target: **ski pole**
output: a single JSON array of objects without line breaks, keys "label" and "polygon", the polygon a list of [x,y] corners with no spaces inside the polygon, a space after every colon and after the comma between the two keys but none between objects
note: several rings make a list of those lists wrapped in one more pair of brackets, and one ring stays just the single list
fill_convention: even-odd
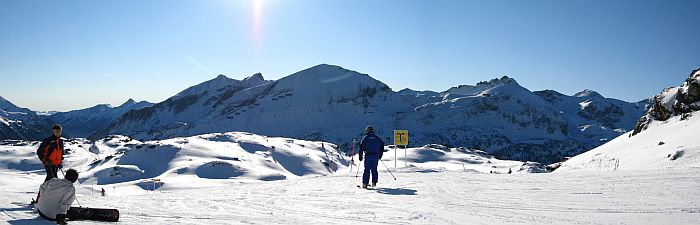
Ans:
[{"label": "ski pole", "polygon": [[[81,208],[82,206],[77,198],[77,195],[75,199],[75,200],[78,204]],[[63,168],[59,168],[62,173],[64,177],[65,180],[65,172],[61,169]]]},{"label": "ski pole", "polygon": [[386,165],[381,159],[379,159],[380,163],[381,161],[382,163],[389,172],[394,179],[397,180],[397,179]]},{"label": "ski pole", "polygon": [[355,177],[357,178],[359,174],[360,169],[360,165],[363,163],[358,163],[361,164],[357,166],[356,176]]},{"label": "ski pole", "polygon": [[352,164],[350,166],[350,174],[352,171],[352,167],[354,163],[355,146],[356,140],[357,139],[353,138],[352,146],[351,161]]}]

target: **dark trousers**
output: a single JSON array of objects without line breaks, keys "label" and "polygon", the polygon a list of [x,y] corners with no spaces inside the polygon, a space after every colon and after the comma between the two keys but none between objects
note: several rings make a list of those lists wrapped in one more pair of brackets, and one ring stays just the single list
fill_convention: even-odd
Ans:
[{"label": "dark trousers", "polygon": [[44,167],[46,171],[46,177],[44,182],[45,182],[53,178],[57,178],[57,173],[59,168],[56,166],[52,164],[47,164],[49,165],[44,165]]},{"label": "dark trousers", "polygon": [[370,177],[370,173],[372,177],[372,183],[376,183],[378,180],[378,173],[377,169],[378,163],[380,159],[376,158],[366,158],[364,163],[363,184],[369,184]]}]

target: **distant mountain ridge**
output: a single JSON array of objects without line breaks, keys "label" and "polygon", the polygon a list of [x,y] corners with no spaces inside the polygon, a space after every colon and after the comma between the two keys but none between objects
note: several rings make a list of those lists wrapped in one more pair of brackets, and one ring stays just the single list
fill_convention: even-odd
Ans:
[{"label": "distant mountain ridge", "polygon": [[52,122],[45,117],[37,115],[36,113],[28,109],[19,107],[0,96],[0,140],[10,139],[19,140],[40,140],[50,135]]},{"label": "distant mountain ridge", "polygon": [[215,132],[243,131],[272,136],[282,136],[301,139],[322,140],[339,144],[344,149],[349,149],[352,138],[360,136],[367,124],[374,124],[380,137],[392,137],[392,129],[408,129],[412,146],[434,143],[456,146],[477,147],[507,159],[547,162],[557,161],[566,156],[571,156],[600,145],[632,128],[635,120],[644,113],[645,101],[631,103],[605,98],[595,92],[587,90],[573,96],[567,96],[554,91],[531,92],[507,76],[471,85],[461,85],[440,93],[429,91],[420,92],[407,89],[395,92],[385,84],[367,75],[332,65],[321,64],[274,81],[264,80],[260,73],[242,80],[231,79],[221,75],[214,79],[191,87],[164,101],[150,107],[129,111],[90,137],[96,139],[112,134],[130,135],[140,139],[163,139],[196,135]]},{"label": "distant mountain ridge", "polygon": [[697,141],[697,132],[700,127],[700,118],[696,118],[700,110],[700,68],[692,71],[684,83],[679,86],[664,89],[653,98],[653,102],[644,115],[640,117],[635,126],[634,130],[596,148],[574,157],[563,163],[557,171],[601,171],[624,170],[668,170],[672,169],[683,170],[700,168],[700,145]]},{"label": "distant mountain ridge", "polygon": [[125,113],[131,110],[145,108],[153,105],[154,104],[146,101],[137,102],[132,99],[130,99],[119,106],[113,107],[108,104],[101,104],[88,108],[79,110],[75,110],[67,112],[60,112],[49,115],[48,118],[62,125],[65,132],[72,135],[74,137],[87,137],[111,123]]}]

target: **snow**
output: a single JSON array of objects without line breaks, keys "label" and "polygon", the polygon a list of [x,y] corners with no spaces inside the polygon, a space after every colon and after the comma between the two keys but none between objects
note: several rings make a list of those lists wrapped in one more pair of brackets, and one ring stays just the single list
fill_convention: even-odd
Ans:
[{"label": "snow", "polygon": [[517,82],[513,79],[506,76],[488,81],[480,82],[475,85],[462,85],[448,89],[447,91],[443,92],[443,95],[450,94],[456,94],[468,96],[474,96],[479,95],[483,93],[489,93],[489,91],[505,86],[509,86],[513,87],[515,86],[519,86]]},{"label": "snow", "polygon": [[[121,187],[114,188],[106,187],[108,196],[100,197],[98,193],[89,191],[90,184],[77,185],[78,198],[82,205],[115,208],[121,211],[120,222],[126,224],[374,224],[697,224],[700,220],[700,209],[692,196],[700,195],[700,179],[687,171],[591,173],[537,174],[483,174],[447,171],[401,169],[393,172],[398,180],[392,180],[385,170],[380,171],[380,182],[377,191],[363,190],[355,187],[359,179],[347,171],[343,175],[268,182],[228,182],[212,187],[166,186],[155,192],[130,193]],[[0,220],[10,224],[49,224],[39,219],[30,209],[12,204],[14,202],[24,202],[35,195],[26,191],[37,186],[41,177],[34,174],[2,172],[0,178],[2,185],[0,195]],[[90,221],[75,221],[70,224],[104,224]]]},{"label": "snow", "polygon": [[78,110],[74,110],[67,112],[59,112],[48,115],[48,118],[57,123],[61,124],[63,128],[63,132],[72,137],[86,137],[103,128],[108,125],[127,112],[131,110],[135,110],[151,106],[154,104],[145,101],[137,102],[133,99],[129,99],[118,107],[113,107],[108,104],[101,104],[89,108]]},{"label": "snow", "polygon": [[6,119],[7,118],[1,117],[0,118],[0,123],[5,124],[6,126],[10,126],[8,125],[12,122],[14,122],[14,121]]},{"label": "snow", "polygon": [[589,89],[586,89],[582,91],[575,94],[574,97],[584,97],[598,99],[604,98],[603,96],[598,93],[594,91]]},{"label": "snow", "polygon": [[[321,64],[272,81],[264,81],[259,74],[240,81],[221,76],[189,88],[163,102],[147,108],[128,112],[109,125],[89,136],[93,140],[113,134],[122,134],[145,140],[152,140],[191,136],[215,132],[242,131],[266,135],[325,141],[337,144],[344,152],[348,152],[352,138],[361,135],[366,125],[373,124],[381,137],[391,137],[393,129],[410,130],[413,147],[433,143],[455,146],[478,147],[504,158],[545,162],[558,162],[565,156],[571,156],[602,144],[602,140],[609,140],[632,128],[644,110],[644,106],[612,99],[564,96],[560,94],[551,100],[521,86],[512,78],[504,77],[471,85],[461,85],[440,93],[406,89],[396,92],[384,83],[365,74],[331,65]],[[590,125],[606,132],[593,134],[581,132],[577,127]],[[578,103],[591,100],[590,106],[582,110]],[[252,84],[242,84],[247,81],[259,81]]]},{"label": "snow", "polygon": [[39,116],[34,112],[28,109],[19,107],[1,97],[0,98],[0,140],[40,140],[46,133],[41,132],[50,131],[51,121],[43,116]]},{"label": "snow", "polygon": [[[337,151],[335,144],[278,137],[270,137],[241,132],[208,134],[155,141],[142,141],[115,135],[93,142],[83,139],[66,140],[66,149],[71,149],[66,158],[66,168],[77,168],[82,174],[76,185],[77,197],[82,206],[116,208],[121,212],[120,222],[124,224],[421,224],[697,224],[700,220],[700,209],[694,196],[700,195],[700,168],[636,171],[612,171],[602,172],[580,171],[538,174],[528,173],[534,164],[497,159],[480,150],[429,145],[417,148],[399,149],[389,146],[379,166],[380,180],[377,190],[364,190],[356,187],[362,178],[355,176],[363,164],[351,157]],[[34,152],[38,142],[20,142],[0,145],[0,224],[48,224],[29,208],[20,204],[34,197],[44,175]],[[90,221],[74,221],[70,224],[103,224]],[[333,159],[332,169],[322,163]],[[108,196],[102,197],[99,192],[104,187]],[[506,174],[510,168],[514,174]]]},{"label": "snow", "polygon": [[675,103],[678,91],[682,89],[681,87],[676,87],[672,88],[668,88],[663,91],[659,94],[657,98],[661,104],[666,110],[671,111],[672,111],[673,104]]},{"label": "snow", "polygon": [[700,113],[694,112],[690,118],[681,121],[681,116],[673,117],[666,121],[654,121],[647,130],[630,137],[630,133],[624,134],[601,146],[572,158],[564,163],[556,172],[573,171],[598,171],[621,170],[687,170],[700,169],[700,145],[697,141],[697,132],[700,128]]},{"label": "snow", "polygon": [[50,116],[54,114],[59,113],[58,111],[35,111],[36,114],[40,116]]}]

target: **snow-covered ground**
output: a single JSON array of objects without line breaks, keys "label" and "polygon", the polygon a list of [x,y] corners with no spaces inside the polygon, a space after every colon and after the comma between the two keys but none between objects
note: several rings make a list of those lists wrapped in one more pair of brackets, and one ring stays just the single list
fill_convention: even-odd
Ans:
[{"label": "snow-covered ground", "polygon": [[[119,208],[121,212],[120,224],[377,224],[700,224],[700,208],[697,197],[700,193],[700,178],[697,170],[648,171],[560,173],[546,174],[491,174],[411,168],[393,171],[398,180],[392,180],[387,172],[380,172],[380,184],[378,190],[363,190],[355,186],[359,180],[348,169],[334,176],[314,177],[264,182],[243,182],[228,180],[215,187],[178,189],[164,188],[156,192],[127,195],[119,189],[110,189],[106,198],[90,192],[86,183],[79,189],[78,199],[83,206]],[[30,208],[14,204],[35,197],[33,191],[43,177],[32,173],[3,171],[0,175],[0,222],[7,224],[52,224],[37,218]],[[102,224],[88,221],[75,221],[70,224]]]},{"label": "snow-covered ground", "polygon": [[666,170],[670,169],[685,170],[695,170],[700,169],[700,142],[698,142],[698,131],[700,127],[700,112],[693,112],[688,118],[684,119],[680,116],[673,117],[665,121],[656,121],[650,124],[648,129],[633,136],[628,136],[631,132],[621,136],[597,148],[576,156],[565,162],[555,171],[599,171],[622,170]]},{"label": "snow-covered ground", "polygon": [[[396,152],[398,169],[394,169],[394,149],[390,147],[380,166],[380,181],[377,190],[364,190],[357,187],[361,178],[356,176],[357,165],[350,166],[351,158],[333,144],[329,143],[270,137],[238,132],[230,132],[144,142],[121,136],[91,142],[81,139],[66,141],[71,152],[66,158],[66,167],[77,168],[81,173],[80,185],[76,183],[78,204],[83,206],[117,208],[121,213],[120,224],[426,224],[700,224],[700,207],[696,198],[700,193],[700,168],[635,171],[532,173],[540,171],[536,164],[496,159],[481,151],[461,148],[446,148],[436,145],[409,149]],[[34,153],[37,143],[11,142],[0,146],[0,224],[53,224],[41,219],[25,204],[34,197],[44,175]],[[151,191],[154,178],[162,182],[155,191]],[[102,224],[90,221],[75,221],[70,224]],[[98,191],[105,188],[108,196],[102,197]],[[388,166],[397,180],[387,170]]]}]

